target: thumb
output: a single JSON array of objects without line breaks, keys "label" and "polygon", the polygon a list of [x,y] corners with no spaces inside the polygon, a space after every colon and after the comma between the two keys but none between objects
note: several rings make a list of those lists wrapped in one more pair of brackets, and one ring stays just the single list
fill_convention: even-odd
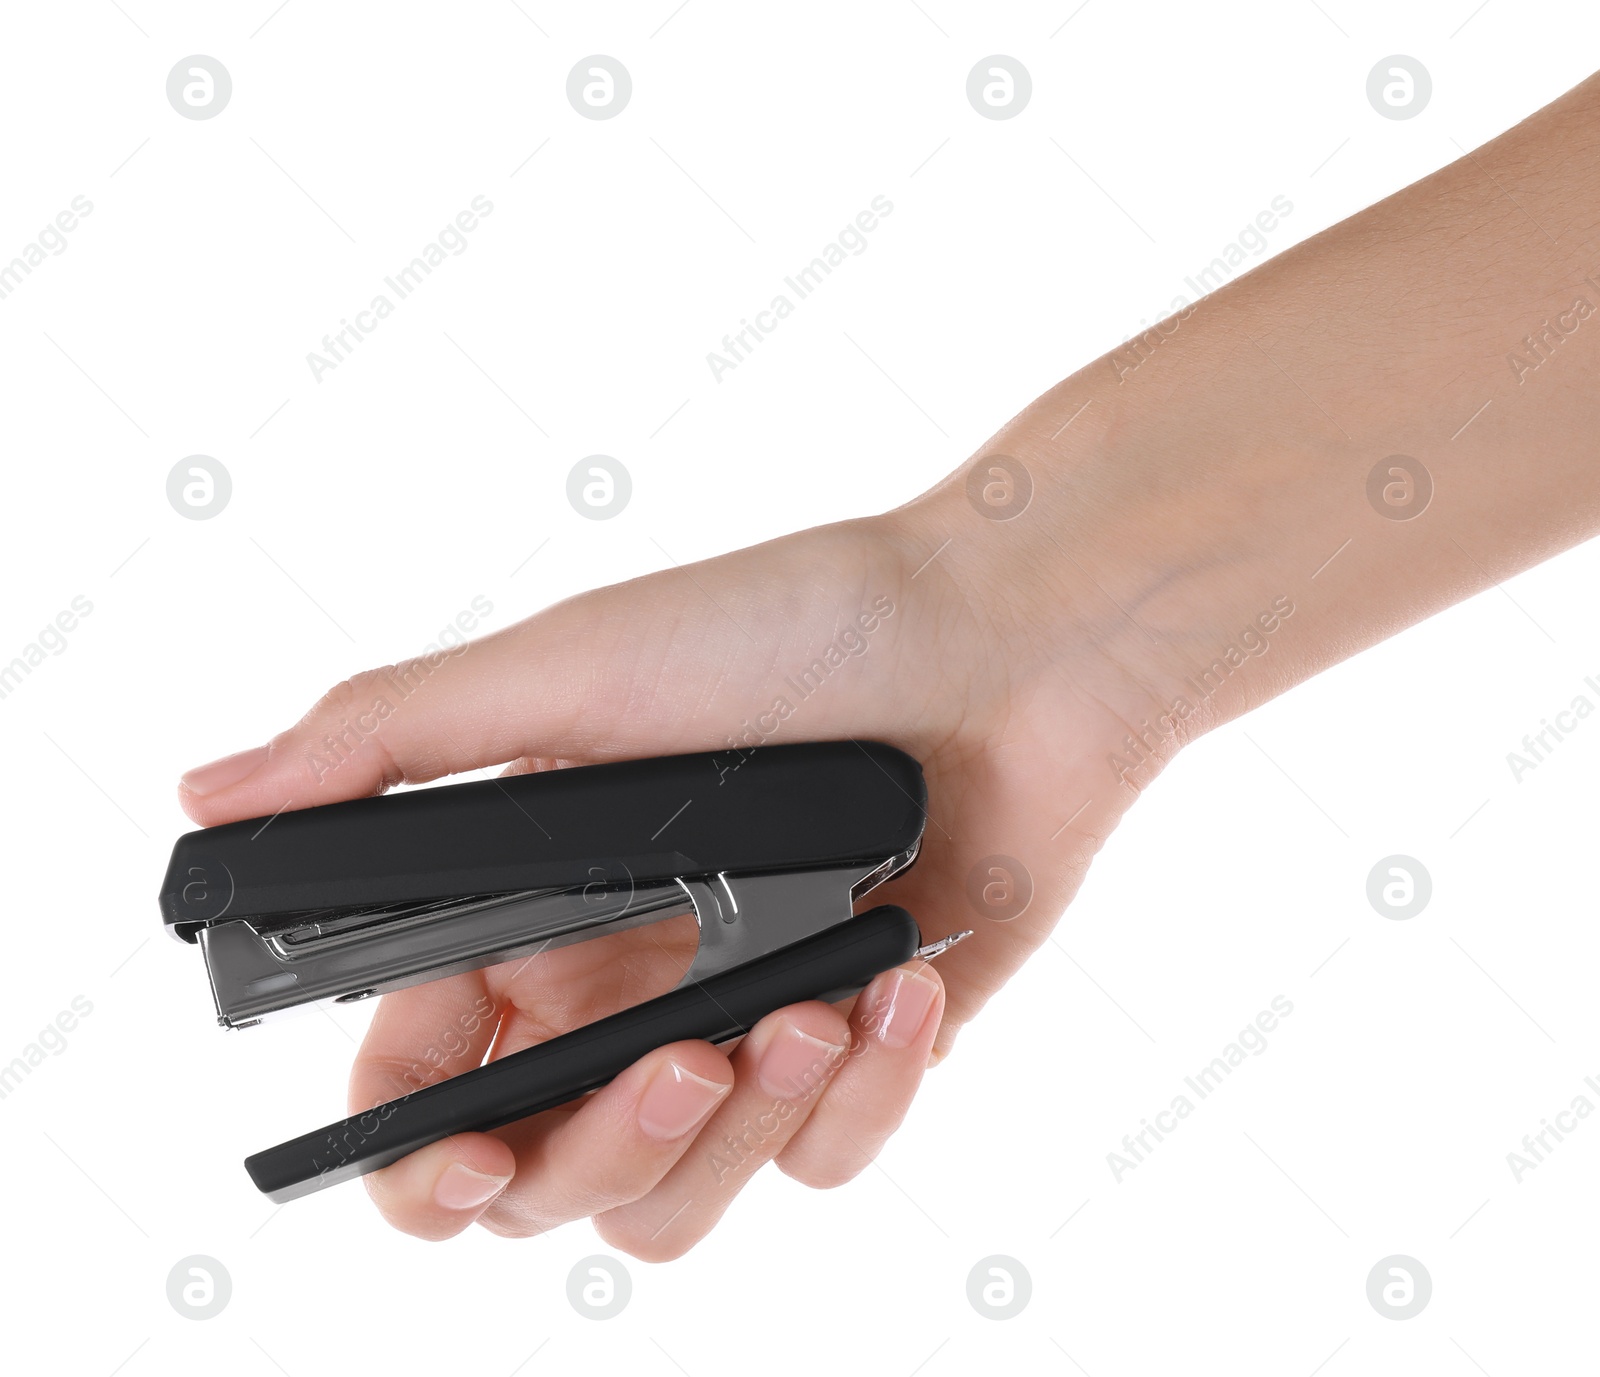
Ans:
[{"label": "thumb", "polygon": [[[869,690],[857,655],[865,641],[839,654],[839,628],[864,624],[861,587],[878,587],[898,596],[899,556],[863,536],[859,523],[846,523],[579,595],[483,639],[354,675],[332,688],[299,723],[262,746],[191,770],[179,785],[180,803],[191,818],[205,826],[376,794],[398,783],[417,783],[526,757],[584,760],[720,749],[749,714],[774,705],[782,662],[829,679],[835,671],[848,686],[806,701],[802,733],[816,740],[838,733],[894,737],[912,703],[895,686],[895,659],[874,666]],[[885,639],[905,635],[898,617]]]},{"label": "thumb", "polygon": [[[373,795],[398,784],[422,782],[531,755],[580,757],[586,748],[576,740],[581,717],[584,737],[591,741],[610,726],[609,701],[626,698],[626,686],[608,671],[611,647],[621,639],[628,609],[602,594],[587,594],[485,638],[354,674],[328,690],[299,722],[266,743],[189,770],[179,782],[179,802],[190,818],[204,826]],[[601,624],[614,628],[609,636],[595,634]]]}]

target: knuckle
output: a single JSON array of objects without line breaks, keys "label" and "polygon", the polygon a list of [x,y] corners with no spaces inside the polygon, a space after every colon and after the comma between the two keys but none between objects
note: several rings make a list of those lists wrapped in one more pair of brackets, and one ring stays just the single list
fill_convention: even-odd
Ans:
[{"label": "knuckle", "polygon": [[560,1218],[572,1220],[596,1216],[639,1193],[628,1189],[624,1183],[613,1180],[603,1183],[570,1183],[561,1193],[553,1212]]},{"label": "knuckle", "polygon": [[514,1186],[493,1201],[477,1221],[490,1231],[502,1237],[521,1238],[545,1233],[566,1223],[591,1216],[598,1216],[602,1210],[618,1205],[614,1193],[586,1187],[565,1187],[556,1192],[541,1187],[536,1199],[514,1193]]},{"label": "knuckle", "polygon": [[652,1234],[631,1212],[614,1211],[596,1215],[592,1222],[597,1235],[607,1246],[644,1262],[658,1263],[671,1261],[685,1254],[700,1241],[700,1233],[683,1233],[675,1229]]},{"label": "knuckle", "polygon": [[546,1232],[548,1227],[526,1211],[507,1207],[501,1197],[479,1216],[476,1222],[487,1231],[500,1237],[516,1239],[528,1237]]},{"label": "knuckle", "polygon": [[406,1201],[385,1199],[377,1202],[379,1213],[388,1224],[398,1232],[429,1242],[437,1242],[451,1237],[459,1231],[459,1225],[431,1218],[424,1212],[420,1212]]},{"label": "knuckle", "polygon": [[309,726],[346,716],[371,702],[381,685],[385,685],[394,671],[394,665],[360,671],[336,683],[319,698],[304,720]]},{"label": "knuckle", "polygon": [[372,789],[376,793],[407,780],[382,738],[381,727],[393,715],[397,683],[407,670],[403,664],[362,670],[335,684],[322,695],[294,728],[274,742],[275,747],[293,752],[312,785],[321,785],[330,773],[359,754],[371,762],[377,776]]},{"label": "knuckle", "polygon": [[604,1213],[594,1217],[591,1222],[597,1236],[608,1248],[645,1261],[656,1260],[646,1256],[642,1246],[640,1231],[634,1226],[618,1220],[615,1213]]},{"label": "knuckle", "polygon": [[811,1189],[830,1190],[839,1188],[854,1180],[872,1160],[873,1154],[853,1153],[847,1158],[839,1154],[780,1154],[775,1163],[781,1172],[798,1183]]},{"label": "knuckle", "polygon": [[397,1054],[371,1052],[364,1050],[358,1052],[352,1066],[349,1080],[352,1113],[363,1114],[379,1109],[388,1102],[411,1094],[445,1077],[443,1069],[424,1065],[419,1061]]}]

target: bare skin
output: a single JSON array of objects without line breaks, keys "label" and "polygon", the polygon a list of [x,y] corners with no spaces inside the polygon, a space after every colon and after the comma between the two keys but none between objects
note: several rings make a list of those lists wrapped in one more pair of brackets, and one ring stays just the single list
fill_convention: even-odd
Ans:
[{"label": "bare skin", "polygon": [[[813,1002],[774,1012],[733,1049],[687,1042],[660,1049],[587,1100],[497,1132],[442,1141],[367,1179],[383,1216],[406,1233],[444,1239],[475,1221],[500,1234],[529,1235],[587,1215],[610,1246],[655,1261],[693,1247],[765,1160],[811,1186],[836,1186],[861,1170],[899,1125],[925,1071],[1048,935],[1110,830],[1182,745],[1336,662],[1595,533],[1600,523],[1600,317],[1600,95],[1594,78],[1481,150],[1290,251],[1064,381],[1013,419],[962,469],[912,504],[575,597],[478,642],[436,667],[344,764],[319,779],[311,761],[324,738],[385,695],[395,666],[354,675],[263,748],[190,772],[179,792],[184,809],[204,826],[345,799],[503,762],[512,771],[727,747],[730,741],[882,738],[924,762],[932,815],[920,863],[873,898],[909,907],[929,938],[976,926],[976,935],[929,966],[884,974],[847,1009]],[[671,986],[693,949],[692,919],[657,926],[385,997],[351,1075],[352,1111],[600,1017]],[[775,721],[784,676],[818,658],[868,608],[891,606],[821,689]],[[998,853],[1022,862],[1034,893],[1022,916],[999,921],[967,897],[973,867]],[[1000,521],[1019,484],[1032,490],[1025,511]]]}]

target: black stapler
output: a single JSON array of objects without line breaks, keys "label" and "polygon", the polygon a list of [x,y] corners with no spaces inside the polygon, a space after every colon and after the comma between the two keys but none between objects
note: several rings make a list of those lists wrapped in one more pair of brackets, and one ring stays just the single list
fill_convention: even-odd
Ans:
[{"label": "black stapler", "polygon": [[294,811],[188,833],[176,843],[159,899],[165,926],[204,954],[219,1023],[236,1029],[317,1001],[346,1002],[693,911],[699,924],[699,947],[680,983],[667,994],[248,1157],[245,1166],[258,1189],[280,1203],[377,1169],[453,1132],[491,1130],[579,1097],[607,1082],[648,1051],[679,1039],[729,1040],[786,1003],[852,995],[883,971],[919,955],[931,957],[966,933],[924,947],[913,917],[894,905],[854,914],[854,901],[914,861],[926,821],[926,789],[918,762],[883,743],[844,741],[618,762],[442,786]]}]

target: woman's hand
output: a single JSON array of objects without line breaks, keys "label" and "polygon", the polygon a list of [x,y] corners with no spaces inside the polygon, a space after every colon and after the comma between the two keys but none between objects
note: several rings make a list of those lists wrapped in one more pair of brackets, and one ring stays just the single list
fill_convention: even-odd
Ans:
[{"label": "woman's hand", "polygon": [[[527,1235],[588,1215],[609,1245],[649,1260],[676,1257],[702,1237],[766,1160],[813,1187],[835,1186],[858,1174],[900,1124],[924,1072],[1048,934],[1105,834],[1134,794],[1105,765],[1136,717],[1151,714],[1153,697],[1084,634],[1064,633],[1060,585],[1039,567],[1013,567],[1026,542],[995,538],[1000,527],[962,498],[816,530],[570,599],[443,658],[368,670],[338,684],[300,722],[262,747],[190,772],[179,791],[185,810],[204,825],[344,800],[503,762],[514,772],[633,757],[724,749],[730,766],[762,743],[851,737],[887,740],[923,762],[931,814],[919,863],[880,894],[912,911],[928,941],[972,927],[976,933],[933,965],[918,961],[880,976],[845,1010],[813,1001],[771,1013],[730,1051],[693,1041],[658,1049],[591,1097],[488,1134],[455,1135],[366,1178],[380,1210],[395,1227],[426,1238],[448,1238],[476,1219],[498,1234]],[[690,961],[696,935],[688,916],[387,995],[353,1066],[352,1113],[577,1027],[671,988]]]},{"label": "woman's hand", "polygon": [[[445,1238],[474,1220],[519,1235],[589,1214],[609,1244],[650,1260],[675,1256],[700,1239],[764,1160],[817,1187],[855,1175],[900,1123],[922,1073],[1048,934],[1110,828],[1183,742],[1390,634],[1600,530],[1599,403],[1588,331],[1535,375],[1530,327],[1592,288],[1591,229],[1600,218],[1600,76],[1478,151],[1168,317],[1047,393],[1002,429],[971,465],[910,506],[882,517],[827,527],[574,598],[433,664],[415,662],[355,675],[268,745],[190,773],[180,791],[185,810],[205,825],[331,802],[504,762],[517,771],[620,758],[847,737],[884,739],[920,759],[929,783],[930,817],[920,863],[882,892],[914,913],[929,940],[973,926],[976,934],[939,961],[884,974],[845,1012],[813,1001],[773,1013],[727,1054],[701,1042],[661,1048],[585,1101],[491,1133],[441,1141],[366,1179],[389,1221],[416,1235]],[[387,996],[355,1064],[353,1112],[669,989],[688,964],[695,933],[688,917]]]}]

